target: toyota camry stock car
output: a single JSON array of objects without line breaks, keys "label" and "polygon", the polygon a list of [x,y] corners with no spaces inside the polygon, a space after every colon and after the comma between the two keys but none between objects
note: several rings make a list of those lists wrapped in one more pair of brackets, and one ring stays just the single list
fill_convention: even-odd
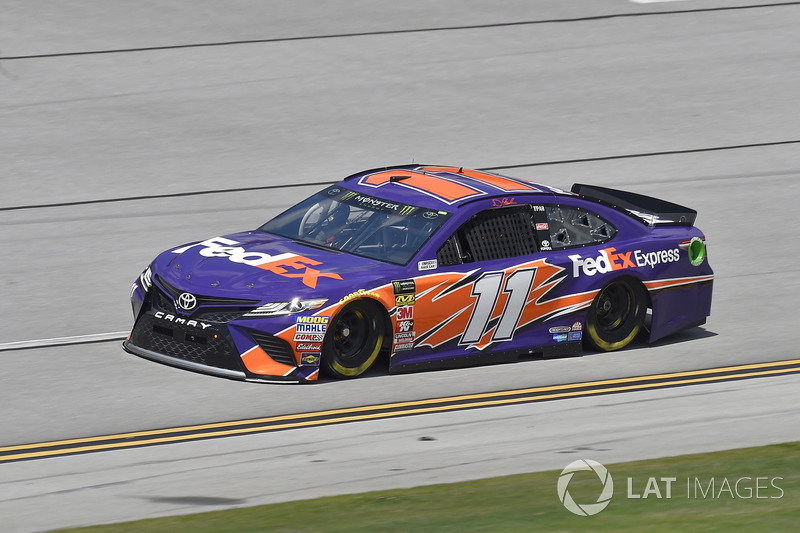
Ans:
[{"label": "toyota camry stock car", "polygon": [[387,357],[390,372],[518,360],[526,356],[549,357],[579,354],[584,346],[603,351],[622,349],[644,330],[651,342],[684,328],[703,324],[710,312],[713,272],[707,261],[705,237],[694,225],[696,211],[666,201],[621,190],[576,184],[570,192],[492,173],[445,166],[406,165],[359,172],[300,202],[257,229],[184,244],[159,254],[133,284],[131,295],[135,324],[123,348],[138,356],[198,372],[251,381],[315,381],[321,372],[340,379],[362,375],[380,357]]}]

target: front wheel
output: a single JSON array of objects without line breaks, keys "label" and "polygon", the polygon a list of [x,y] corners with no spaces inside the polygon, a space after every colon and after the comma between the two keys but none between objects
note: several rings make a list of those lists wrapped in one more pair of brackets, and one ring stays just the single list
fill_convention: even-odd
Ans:
[{"label": "front wheel", "polygon": [[383,320],[377,304],[367,300],[357,300],[347,304],[332,320],[323,342],[322,367],[327,375],[337,378],[353,378],[361,375],[375,362],[383,346],[384,334]]},{"label": "front wheel", "polygon": [[614,351],[625,347],[631,343],[641,330],[644,324],[647,308],[647,294],[643,286],[635,279],[621,278],[613,281],[606,285],[595,298],[588,312],[586,341],[590,346],[602,351]]}]

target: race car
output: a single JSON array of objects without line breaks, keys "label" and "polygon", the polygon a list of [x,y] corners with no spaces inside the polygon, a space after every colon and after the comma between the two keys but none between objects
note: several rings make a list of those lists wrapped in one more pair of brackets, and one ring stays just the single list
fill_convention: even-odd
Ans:
[{"label": "race car", "polygon": [[455,167],[413,164],[368,170],[347,177],[295,205],[255,230],[215,237],[175,247],[158,255],[133,284],[130,294],[135,322],[123,349],[138,356],[190,370],[228,378],[260,382],[311,382],[323,374],[337,379],[362,376],[379,358],[387,358],[389,373],[580,354],[585,347],[603,352],[625,348],[642,332],[651,342],[682,329],[703,324],[710,313],[713,281],[704,235],[694,224],[696,211],[670,202],[626,191],[575,183],[571,192],[490,172]]}]

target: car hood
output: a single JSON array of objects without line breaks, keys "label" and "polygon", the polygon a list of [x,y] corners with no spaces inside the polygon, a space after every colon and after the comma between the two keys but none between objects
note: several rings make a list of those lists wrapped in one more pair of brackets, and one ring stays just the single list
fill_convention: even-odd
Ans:
[{"label": "car hood", "polygon": [[163,252],[153,262],[153,271],[156,277],[181,290],[194,293],[225,297],[275,301],[279,299],[323,295],[329,297],[340,297],[366,285],[373,286],[392,279],[392,274],[398,275],[402,267],[335,251],[316,248],[274,235],[255,231],[216,237]]}]

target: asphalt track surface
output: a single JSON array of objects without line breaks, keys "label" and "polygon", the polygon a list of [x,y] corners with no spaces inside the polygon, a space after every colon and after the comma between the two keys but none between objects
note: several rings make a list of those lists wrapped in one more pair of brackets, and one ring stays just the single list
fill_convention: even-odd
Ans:
[{"label": "asphalt track surface", "polygon": [[[797,208],[800,204],[799,3],[696,1],[638,4],[620,0],[565,2],[307,2],[301,12],[294,2],[200,2],[130,3],[118,1],[32,3],[0,1],[0,153],[3,163],[0,198],[0,447],[468,394],[797,359],[795,302],[800,295]],[[477,368],[389,376],[379,370],[359,380],[298,386],[244,384],[181,371],[125,355],[116,341],[56,346],[44,339],[122,332],[130,327],[129,285],[156,253],[173,245],[256,226],[322,184],[361,169],[411,161],[492,169],[566,188],[576,181],[627,188],[697,208],[716,276],[712,316],[706,325],[646,347],[643,343],[618,353]],[[3,531],[32,531],[359,491],[561,468],[580,455],[605,463],[800,439],[800,378],[791,375],[371,421],[0,464],[0,513]],[[31,340],[36,348],[4,349]]]}]

